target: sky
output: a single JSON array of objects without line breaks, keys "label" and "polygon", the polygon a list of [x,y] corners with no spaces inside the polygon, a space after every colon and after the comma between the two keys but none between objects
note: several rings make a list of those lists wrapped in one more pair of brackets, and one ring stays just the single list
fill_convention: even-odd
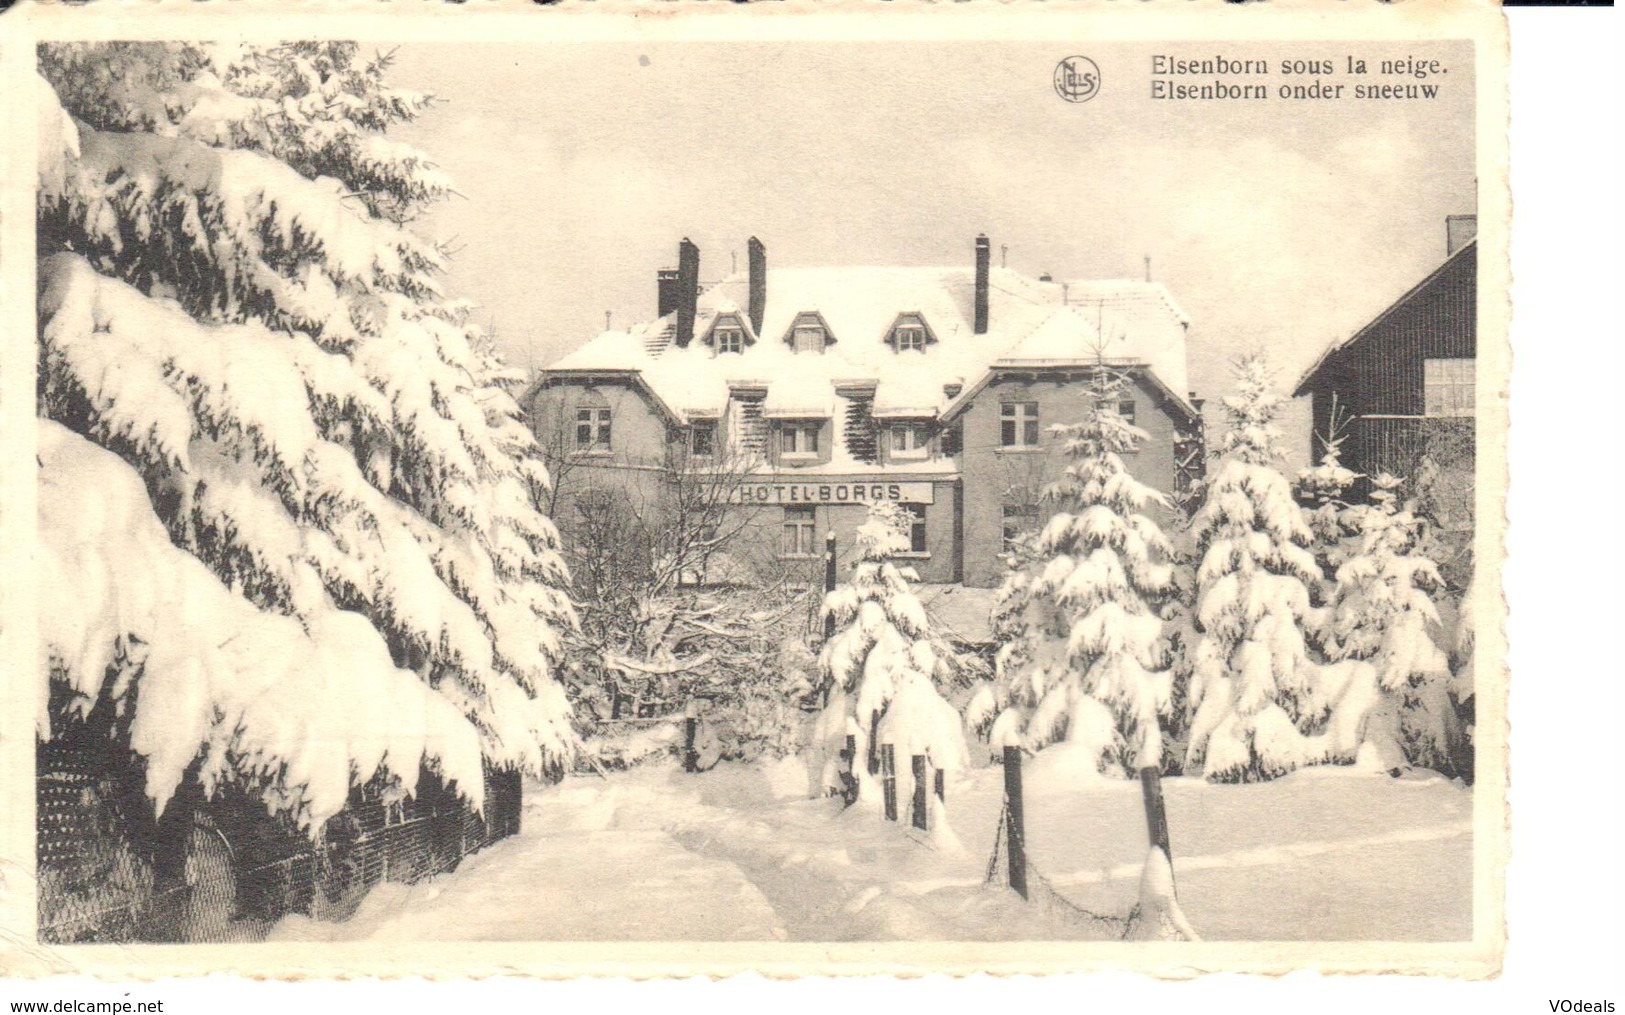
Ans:
[{"label": "sky", "polygon": [[[747,237],[761,237],[771,266],[970,264],[979,231],[1012,269],[1062,278],[1143,278],[1149,268],[1188,314],[1191,385],[1204,398],[1224,394],[1235,355],[1262,348],[1288,388],[1329,343],[1352,334],[1439,264],[1445,256],[1445,216],[1475,211],[1471,44],[1059,43],[668,42],[402,46],[392,83],[430,92],[442,101],[397,136],[422,148],[455,178],[461,196],[440,207],[422,226],[456,248],[449,288],[477,303],[512,363],[541,368],[602,331],[607,313],[618,329],[654,316],[656,269],[675,266],[677,242],[686,235],[700,246],[702,282],[743,266]],[[1270,87],[1265,103],[1151,99],[1151,58],[1268,59],[1271,74],[1223,80]],[[1417,78],[1344,74],[1348,54],[1368,61],[1421,55],[1443,64],[1434,100],[1354,99],[1355,83],[1417,83]],[[1276,88],[1317,78],[1281,76],[1282,59],[1329,59],[1338,72],[1319,80],[1345,86],[1341,99],[1280,100]],[[1051,84],[1058,60],[1087,54],[1101,69],[1101,90],[1088,102],[1064,102]]]}]

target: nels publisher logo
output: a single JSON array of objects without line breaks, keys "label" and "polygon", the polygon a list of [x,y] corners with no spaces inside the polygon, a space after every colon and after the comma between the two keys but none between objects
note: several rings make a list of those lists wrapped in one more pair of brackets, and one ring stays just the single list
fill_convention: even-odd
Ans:
[{"label": "nels publisher logo", "polygon": [[1060,61],[1056,67],[1053,78],[1054,87],[1058,95],[1067,101],[1076,103],[1088,101],[1099,92],[1101,81],[1100,70],[1093,60],[1085,56],[1071,56]]}]

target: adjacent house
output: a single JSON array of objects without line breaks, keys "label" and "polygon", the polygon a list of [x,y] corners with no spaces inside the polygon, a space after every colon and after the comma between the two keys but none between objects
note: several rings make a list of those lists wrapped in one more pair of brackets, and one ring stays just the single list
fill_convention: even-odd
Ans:
[{"label": "adjacent house", "polygon": [[1319,460],[1329,436],[1341,436],[1342,464],[1368,477],[1384,471],[1408,480],[1417,476],[1427,458],[1436,469],[1464,474],[1470,491],[1474,444],[1477,250],[1474,216],[1451,216],[1447,223],[1446,259],[1436,269],[1357,332],[1329,348],[1302,378],[1293,394],[1312,398],[1311,460]]},{"label": "adjacent house", "polygon": [[745,271],[702,286],[699,249],[685,238],[679,246],[678,268],[657,273],[657,311],[649,323],[603,333],[546,369],[521,399],[540,440],[565,468],[554,518],[568,532],[581,498],[642,501],[681,475],[725,475],[727,499],[745,521],[729,548],[730,574],[817,565],[826,532],[835,532],[843,556],[874,500],[896,501],[914,516],[910,560],[924,581],[994,587],[1004,577],[1006,541],[1041,524],[1039,494],[1065,463],[1051,425],[1076,421],[1087,409],[1089,372],[1104,362],[1133,381],[1118,408],[1151,436],[1128,465],[1141,480],[1176,495],[1201,476],[1200,419],[1186,387],[1186,317],[1162,285],[1139,281],[1058,281],[991,266],[989,239],[979,235],[964,266],[768,268],[765,245],[751,238]]}]

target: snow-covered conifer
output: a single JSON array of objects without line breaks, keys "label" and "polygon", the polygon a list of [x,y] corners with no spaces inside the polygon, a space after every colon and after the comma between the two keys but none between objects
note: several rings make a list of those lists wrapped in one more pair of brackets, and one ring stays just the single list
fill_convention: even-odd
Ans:
[{"label": "snow-covered conifer", "polygon": [[995,722],[997,750],[1019,733],[1022,745],[1035,750],[1062,738],[1095,758],[1102,768],[1128,769],[1161,764],[1163,749],[1161,718],[1170,706],[1171,678],[1163,614],[1176,595],[1171,545],[1152,513],[1172,509],[1166,497],[1132,477],[1121,458],[1149,437],[1116,412],[1126,378],[1102,366],[1089,385],[1094,407],[1083,421],[1056,427],[1070,461],[1061,478],[1045,489],[1044,498],[1052,513],[1036,540],[1038,562],[1027,572],[1014,574],[1001,592],[1000,626],[1008,637],[999,654],[1001,696],[1006,712]]},{"label": "snow-covered conifer", "polygon": [[[386,86],[387,57],[365,58],[354,43],[257,45],[130,43],[48,45],[41,50],[39,194],[39,394],[43,501],[42,669],[81,713],[103,693],[135,705],[130,744],[148,760],[148,790],[161,807],[195,760],[206,788],[233,778],[268,786],[267,805],[313,825],[341,808],[352,785],[385,773],[410,792],[423,761],[477,804],[484,762],[538,772],[556,768],[572,748],[566,700],[553,672],[562,630],[573,622],[553,525],[534,508],[533,490],[547,478],[496,361],[459,304],[440,293],[443,253],[404,225],[451,186],[429,159],[384,132],[427,109],[428,97]],[[164,589],[133,560],[181,577]],[[41,737],[59,717],[40,716]]]},{"label": "snow-covered conifer", "polygon": [[[1457,736],[1455,709],[1449,699],[1450,674],[1447,656],[1434,638],[1441,621],[1429,594],[1443,587],[1436,565],[1418,552],[1419,522],[1397,503],[1398,478],[1381,473],[1373,479],[1370,503],[1347,508],[1345,527],[1353,532],[1348,551],[1336,571],[1326,636],[1326,653],[1332,659],[1369,661],[1376,693],[1354,691],[1371,699],[1363,721],[1360,749],[1375,766],[1387,771],[1411,764],[1445,770],[1450,766],[1450,746]],[[1349,702],[1349,723],[1358,720]]]},{"label": "snow-covered conifer", "polygon": [[1190,693],[1191,725],[1187,767],[1217,781],[1268,778],[1327,758],[1326,742],[1320,735],[1328,713],[1323,669],[1311,655],[1304,633],[1320,621],[1312,606],[1310,588],[1323,576],[1310,548],[1314,536],[1280,469],[1279,432],[1275,420],[1281,402],[1264,359],[1253,355],[1237,363],[1237,391],[1224,399],[1231,421],[1216,450],[1220,459],[1208,481],[1205,500],[1190,528],[1199,557],[1196,618],[1201,633],[1193,655]]},{"label": "snow-covered conifer", "polygon": [[1312,548],[1323,571],[1334,571],[1340,560],[1342,546],[1350,534],[1344,524],[1347,505],[1344,495],[1360,476],[1341,463],[1341,446],[1346,438],[1337,415],[1338,408],[1334,397],[1330,427],[1327,433],[1316,435],[1324,450],[1317,465],[1300,470],[1297,476],[1297,493],[1301,499],[1313,505],[1309,510],[1307,521],[1315,540]]},{"label": "snow-covered conifer", "polygon": [[871,506],[866,521],[856,532],[856,558],[846,581],[825,597],[823,611],[835,620],[835,632],[820,651],[819,666],[831,694],[817,725],[822,787],[839,789],[835,762],[848,734],[854,735],[857,747],[854,766],[862,768],[874,730],[874,747],[891,743],[899,760],[925,754],[936,769],[963,769],[968,757],[960,715],[939,693],[937,681],[946,677],[947,663],[931,635],[928,616],[909,584],[918,579],[911,568],[897,566],[891,558],[908,550],[908,516],[896,505],[884,502]]}]

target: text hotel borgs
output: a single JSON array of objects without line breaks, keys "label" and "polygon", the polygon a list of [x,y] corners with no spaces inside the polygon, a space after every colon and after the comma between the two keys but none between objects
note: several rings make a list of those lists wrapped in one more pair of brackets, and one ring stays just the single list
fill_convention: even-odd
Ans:
[{"label": "text hotel borgs", "polygon": [[732,503],[813,505],[820,504],[869,504],[883,501],[928,504],[934,501],[932,484],[928,482],[846,482],[824,483],[755,483],[747,482],[732,493],[730,499]]},{"label": "text hotel borgs", "polygon": [[[1151,57],[1151,99],[1182,100],[1322,101],[1357,100],[1432,100],[1439,95],[1448,68],[1439,60],[1416,57],[1370,60],[1349,53],[1331,57],[1304,59],[1236,59],[1221,55],[1192,59],[1163,55]],[[1255,80],[1262,77],[1277,79],[1269,82]]]}]

